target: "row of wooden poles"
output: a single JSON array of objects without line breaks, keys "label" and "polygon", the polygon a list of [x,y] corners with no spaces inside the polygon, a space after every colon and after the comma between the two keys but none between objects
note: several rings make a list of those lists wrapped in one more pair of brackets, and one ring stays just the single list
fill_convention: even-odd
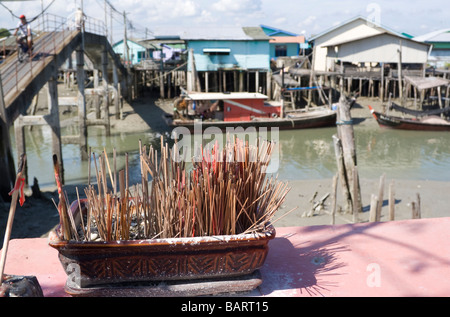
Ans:
[{"label": "row of wooden poles", "polygon": [[[385,173],[380,177],[378,195],[372,193],[371,197],[369,215],[369,222],[381,222],[382,208],[384,204],[385,180]],[[392,179],[388,187],[388,206],[387,221],[395,221],[395,206],[396,202],[395,195],[395,183]],[[338,173],[333,177],[332,202],[332,209],[330,213],[331,217],[331,224],[336,224],[337,198],[337,193],[339,173]],[[421,200],[420,193],[416,193],[416,201],[411,201],[411,219],[421,219]],[[353,213],[352,223],[355,223],[359,222],[358,215],[357,213]]]},{"label": "row of wooden poles", "polygon": [[[337,208],[337,196],[338,180],[340,180],[344,203],[344,212],[352,214],[352,223],[359,222],[358,215],[362,210],[361,192],[356,155],[356,149],[354,139],[353,123],[350,113],[350,105],[345,97],[341,97],[338,108],[337,115],[337,135],[333,135],[333,138],[338,171],[333,178],[331,212],[331,224],[335,224],[335,220]],[[369,222],[379,222],[381,219],[381,212],[384,201],[383,199],[385,188],[385,173],[380,178],[378,195],[372,193],[371,197]],[[395,197],[394,180],[389,184],[388,201],[389,212],[388,217],[389,221],[395,220]],[[420,202],[420,194],[417,192],[417,200],[411,203],[412,209],[412,219],[417,219],[421,218]]]}]

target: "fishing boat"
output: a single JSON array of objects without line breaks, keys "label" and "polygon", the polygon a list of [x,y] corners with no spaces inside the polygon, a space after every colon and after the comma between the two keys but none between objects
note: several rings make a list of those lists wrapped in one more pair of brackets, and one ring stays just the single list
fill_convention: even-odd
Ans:
[{"label": "fishing boat", "polygon": [[439,116],[439,115],[450,111],[450,108],[446,108],[429,111],[417,111],[405,108],[395,104],[392,104],[391,108],[412,115],[411,117],[403,117],[391,115],[387,113],[382,113],[375,111],[370,105],[369,107],[370,111],[380,126],[389,128],[406,130],[429,131],[450,131],[450,121]]},{"label": "fishing boat", "polygon": [[332,110],[327,107],[312,107],[307,110],[306,109],[285,111],[283,102],[275,103],[271,103],[267,102],[268,97],[260,93],[241,92],[207,93],[189,93],[185,92],[178,98],[174,101],[174,110],[173,114],[166,114],[162,117],[170,127],[185,127],[193,131],[196,124],[201,126],[203,130],[209,127],[217,127],[224,131],[229,127],[276,127],[281,130],[294,129],[302,129],[335,126],[336,122],[336,111]]}]

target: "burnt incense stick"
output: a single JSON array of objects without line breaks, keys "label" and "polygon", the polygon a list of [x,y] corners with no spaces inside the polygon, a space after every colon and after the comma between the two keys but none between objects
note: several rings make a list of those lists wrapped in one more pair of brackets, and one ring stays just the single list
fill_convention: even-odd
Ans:
[{"label": "burnt incense stick", "polygon": [[[91,184],[85,189],[86,199],[86,222],[81,220],[83,239],[89,242],[94,229],[102,241],[227,235],[263,232],[271,224],[274,214],[284,201],[289,189],[286,184],[280,183],[276,177],[268,179],[265,173],[274,149],[274,143],[258,140],[254,146],[235,137],[228,139],[223,148],[219,148],[218,142],[206,148],[200,147],[201,159],[193,162],[191,171],[186,171],[186,163],[175,160],[174,151],[178,151],[177,142],[171,151],[161,137],[160,153],[152,146],[148,148],[139,141],[139,151],[141,175],[141,183],[129,187],[129,175],[128,154],[126,154],[125,168],[116,173],[116,150],[113,150],[112,169],[105,149],[98,158],[92,153],[95,169],[96,187]],[[64,239],[78,238],[75,234]],[[72,219],[62,220],[69,225]],[[81,205],[77,191],[79,210]],[[108,173],[111,188],[107,183]]]}]

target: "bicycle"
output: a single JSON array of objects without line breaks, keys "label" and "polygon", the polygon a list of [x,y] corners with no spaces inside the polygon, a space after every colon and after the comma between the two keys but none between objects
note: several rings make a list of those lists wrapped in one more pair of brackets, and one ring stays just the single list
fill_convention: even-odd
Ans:
[{"label": "bicycle", "polygon": [[33,49],[32,45],[30,49],[28,46],[27,39],[26,37],[20,37],[18,40],[18,50],[17,48],[18,54],[18,61],[21,63],[27,55],[31,57],[31,54]]}]

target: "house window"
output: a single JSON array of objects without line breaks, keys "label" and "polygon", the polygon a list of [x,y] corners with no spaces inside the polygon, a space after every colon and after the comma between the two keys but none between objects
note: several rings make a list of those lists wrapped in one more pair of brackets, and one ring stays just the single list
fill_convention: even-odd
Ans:
[{"label": "house window", "polygon": [[145,51],[139,51],[137,55],[138,61],[139,62],[144,59],[145,59]]},{"label": "house window", "polygon": [[231,50],[228,48],[205,48],[204,50],[203,48],[203,53],[209,55],[230,55]]},{"label": "house window", "polygon": [[275,48],[275,57],[280,57],[287,56],[287,45],[276,45]]}]

